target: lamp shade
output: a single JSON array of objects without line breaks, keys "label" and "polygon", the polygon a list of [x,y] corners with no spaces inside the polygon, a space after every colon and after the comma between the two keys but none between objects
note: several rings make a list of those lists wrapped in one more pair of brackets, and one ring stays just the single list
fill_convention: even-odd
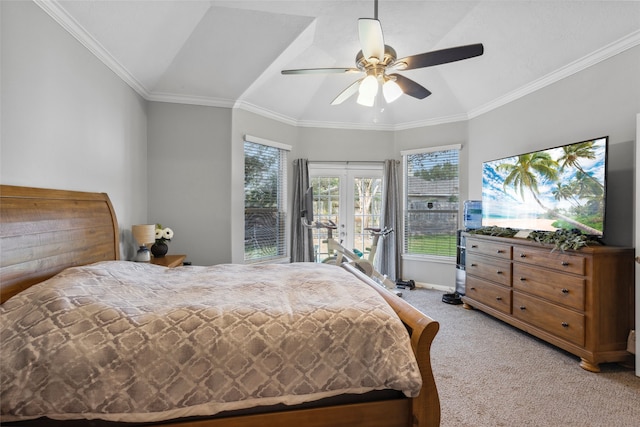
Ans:
[{"label": "lamp shade", "polygon": [[155,242],[155,224],[146,224],[144,225],[133,225],[132,230],[133,236],[140,246],[142,246],[146,244]]}]

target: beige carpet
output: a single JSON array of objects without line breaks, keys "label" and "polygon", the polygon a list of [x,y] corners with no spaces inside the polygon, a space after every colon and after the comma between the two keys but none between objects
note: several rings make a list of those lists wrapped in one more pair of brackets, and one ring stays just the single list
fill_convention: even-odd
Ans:
[{"label": "beige carpet", "polygon": [[417,289],[403,291],[403,298],[440,323],[440,329],[432,347],[432,365],[441,401],[443,427],[481,426],[622,427],[640,427],[640,380],[633,369],[623,367],[618,364],[602,364],[600,373],[591,373],[579,368],[579,358],[516,329],[477,310],[467,310],[460,306],[441,303],[442,291]]}]

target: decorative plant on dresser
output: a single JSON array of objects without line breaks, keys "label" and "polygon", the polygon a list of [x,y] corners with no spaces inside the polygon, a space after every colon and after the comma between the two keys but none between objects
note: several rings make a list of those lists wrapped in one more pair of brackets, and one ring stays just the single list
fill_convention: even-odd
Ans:
[{"label": "decorative plant on dresser", "polygon": [[584,246],[577,250],[559,250],[552,244],[545,244],[523,239],[466,233],[466,295],[462,298],[465,308],[476,308],[580,357],[580,366],[587,371],[600,372],[599,363],[631,361],[631,355],[627,350],[627,339],[634,322],[634,249],[604,246]]}]

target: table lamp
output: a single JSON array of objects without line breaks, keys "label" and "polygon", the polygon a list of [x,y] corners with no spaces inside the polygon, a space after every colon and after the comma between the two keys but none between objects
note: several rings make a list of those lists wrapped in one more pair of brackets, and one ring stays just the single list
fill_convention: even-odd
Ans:
[{"label": "table lamp", "polygon": [[151,257],[150,252],[146,245],[147,244],[155,242],[155,224],[151,224],[147,225],[132,225],[132,231],[133,235],[138,244],[140,245],[135,257],[135,262],[150,262]]}]

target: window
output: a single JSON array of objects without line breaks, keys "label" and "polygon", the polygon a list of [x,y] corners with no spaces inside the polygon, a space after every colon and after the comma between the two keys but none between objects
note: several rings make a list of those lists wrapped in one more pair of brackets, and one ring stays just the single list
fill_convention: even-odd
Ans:
[{"label": "window", "polygon": [[459,145],[431,149],[403,151],[404,185],[404,254],[451,257],[456,257],[456,232],[458,225],[459,203]]},{"label": "window", "polygon": [[273,260],[287,257],[286,232],[286,185],[287,153],[290,147],[258,138],[246,136],[244,144],[245,176],[244,192],[245,196],[245,241],[244,258],[247,263]]}]

